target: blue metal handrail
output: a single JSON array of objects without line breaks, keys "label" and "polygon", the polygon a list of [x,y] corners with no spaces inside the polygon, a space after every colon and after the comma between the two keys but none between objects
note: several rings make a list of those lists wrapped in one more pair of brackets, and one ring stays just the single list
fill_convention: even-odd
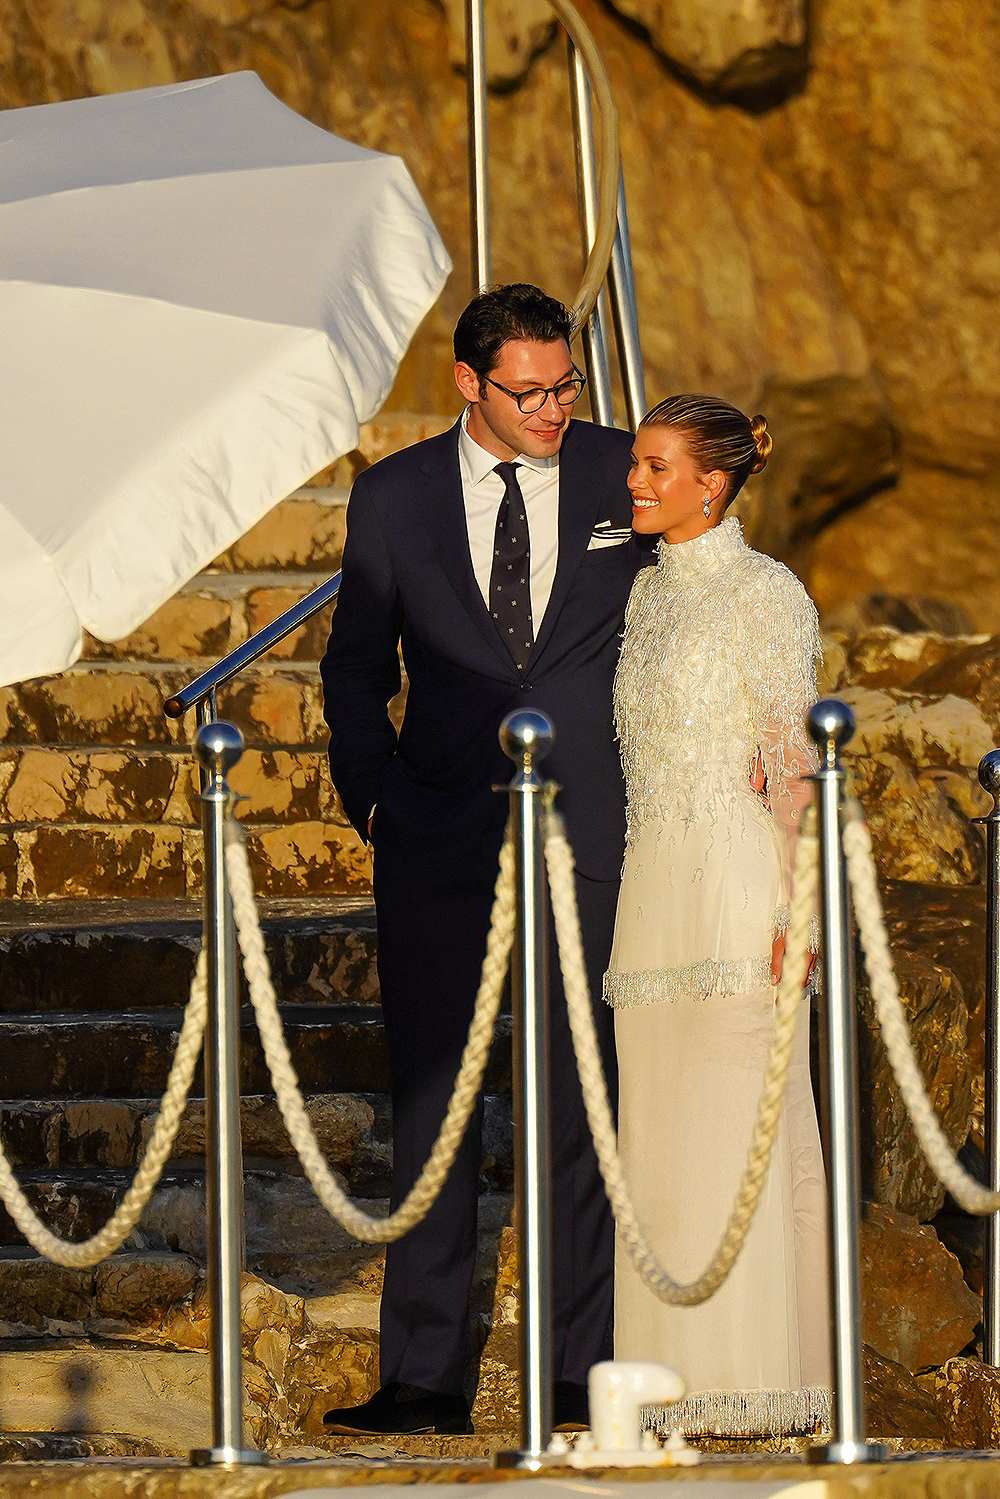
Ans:
[{"label": "blue metal handrail", "polygon": [[164,702],[164,712],[168,717],[179,718],[190,709],[211,702],[213,710],[209,716],[214,718],[214,694],[218,689],[317,613],[337,596],[342,577],[340,572],[312,591],[202,674]]}]

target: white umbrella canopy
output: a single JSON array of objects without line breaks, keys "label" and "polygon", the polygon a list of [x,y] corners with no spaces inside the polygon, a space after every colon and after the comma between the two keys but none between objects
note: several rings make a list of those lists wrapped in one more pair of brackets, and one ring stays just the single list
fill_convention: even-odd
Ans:
[{"label": "white umbrella canopy", "polygon": [[79,657],[83,627],[105,641],[125,636],[292,489],[358,443],[358,426],[380,409],[407,344],[446,281],[451,261],[403,162],[334,137],[282,105],[251,72],[0,113],[0,684],[59,671]]}]

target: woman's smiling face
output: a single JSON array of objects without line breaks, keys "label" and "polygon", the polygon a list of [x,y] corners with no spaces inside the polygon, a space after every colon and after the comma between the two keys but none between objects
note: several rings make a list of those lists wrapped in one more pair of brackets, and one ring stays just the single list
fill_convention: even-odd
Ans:
[{"label": "woman's smiling face", "polygon": [[[633,445],[631,470],[627,480],[632,499],[634,531],[644,534],[662,534],[674,542],[692,539],[717,524],[720,517],[719,500],[726,486],[725,475],[719,471],[704,475],[697,474],[682,431],[668,426],[640,427]],[[703,510],[707,498],[711,513],[707,518]]]}]

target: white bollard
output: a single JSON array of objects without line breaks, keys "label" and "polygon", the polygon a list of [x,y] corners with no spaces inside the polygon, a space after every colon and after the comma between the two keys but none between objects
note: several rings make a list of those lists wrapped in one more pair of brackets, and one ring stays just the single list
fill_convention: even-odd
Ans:
[{"label": "white bollard", "polygon": [[593,1366],[588,1376],[591,1431],[582,1433],[571,1450],[562,1438],[554,1438],[549,1450],[550,1460],[580,1468],[616,1466],[631,1467],[686,1465],[699,1462],[699,1454],[685,1444],[676,1432],[663,1447],[650,1432],[641,1433],[641,1413],[644,1406],[673,1403],[684,1394],[685,1384],[680,1375],[670,1367],[652,1362],[607,1361]]},{"label": "white bollard", "polygon": [[683,1395],[686,1386],[680,1375],[670,1367],[652,1362],[609,1362],[601,1362],[591,1368],[588,1381],[592,1436],[595,1448],[603,1452],[620,1451],[634,1453],[640,1451],[640,1430],[641,1408],[646,1405],[671,1403]]}]

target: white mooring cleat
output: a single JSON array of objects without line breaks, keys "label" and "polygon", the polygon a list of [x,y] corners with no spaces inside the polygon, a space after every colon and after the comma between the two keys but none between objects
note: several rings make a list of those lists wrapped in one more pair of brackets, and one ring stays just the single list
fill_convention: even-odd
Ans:
[{"label": "white mooring cleat", "polygon": [[700,1461],[700,1454],[686,1444],[679,1431],[674,1430],[663,1446],[652,1432],[641,1432],[641,1413],[644,1406],[673,1403],[685,1393],[684,1381],[676,1371],[662,1364],[612,1361],[594,1365],[589,1376],[590,1432],[583,1432],[571,1449],[559,1433],[553,1437],[548,1452],[554,1463],[565,1463],[578,1469],[615,1466],[640,1467],[693,1465]]}]

